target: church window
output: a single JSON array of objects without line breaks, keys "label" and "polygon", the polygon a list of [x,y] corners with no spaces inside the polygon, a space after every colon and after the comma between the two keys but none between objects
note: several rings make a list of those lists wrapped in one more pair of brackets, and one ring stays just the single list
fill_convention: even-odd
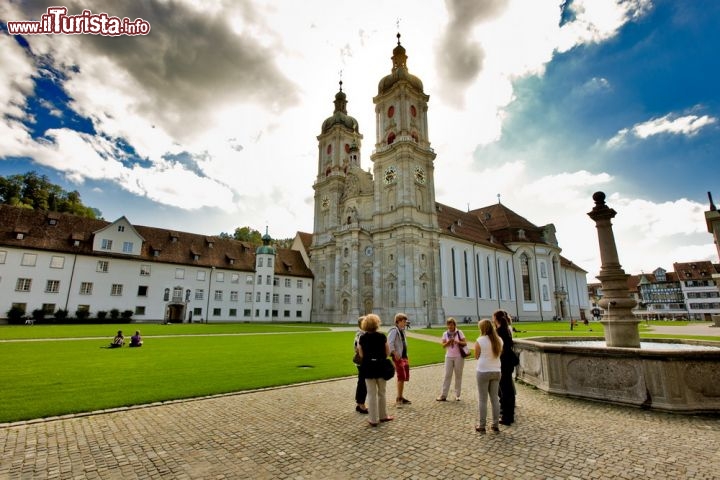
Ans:
[{"label": "church window", "polygon": [[523,297],[524,301],[528,302],[532,301],[532,297],[530,277],[530,270],[529,259],[527,255],[523,253],[520,258],[521,270],[521,274],[523,293]]},{"label": "church window", "polygon": [[388,135],[387,140],[387,144],[390,145],[394,143],[396,136],[394,132],[392,132]]},{"label": "church window", "polygon": [[346,285],[349,283],[349,274],[347,270],[346,270],[344,271],[343,272],[343,284]]},{"label": "church window", "polygon": [[477,283],[477,296],[478,298],[482,298],[482,291],[481,270],[481,262],[479,254],[476,258]]},{"label": "church window", "polygon": [[467,256],[467,252],[463,252],[464,254],[464,265],[465,287],[465,295],[466,297],[470,297],[469,287],[468,262]]},{"label": "church window", "polygon": [[549,301],[549,298],[548,289],[547,285],[543,285],[542,288],[543,301]]},{"label": "church window", "polygon": [[366,270],[364,273],[364,280],[365,286],[371,286],[372,284],[372,270]]},{"label": "church window", "polygon": [[492,280],[491,265],[491,261],[490,256],[486,256],[486,265],[488,282],[489,294],[489,298],[492,299],[493,297],[493,291],[492,287],[493,283]]},{"label": "church window", "polygon": [[326,150],[326,152],[329,156],[332,152],[332,145],[330,144],[328,144]]},{"label": "church window", "polygon": [[456,276],[457,274],[456,269],[455,248],[451,249],[451,265],[452,269],[453,291],[453,296],[457,297],[457,280]]},{"label": "church window", "polygon": [[416,117],[417,113],[417,110],[415,106],[413,105],[411,105],[410,108],[410,112],[412,117]]},{"label": "church window", "polygon": [[388,109],[388,110],[387,114],[388,118],[392,118],[394,115],[395,110],[394,106],[391,105]]},{"label": "church window", "polygon": [[546,266],[545,262],[540,262],[540,276],[543,278],[547,278],[547,273]]},{"label": "church window", "polygon": [[344,257],[348,257],[349,253],[349,250],[346,246],[343,251],[343,255]]}]

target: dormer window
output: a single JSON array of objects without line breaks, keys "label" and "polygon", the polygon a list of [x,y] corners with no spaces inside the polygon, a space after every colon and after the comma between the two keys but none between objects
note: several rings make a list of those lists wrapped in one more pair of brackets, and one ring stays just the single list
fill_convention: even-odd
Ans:
[{"label": "dormer window", "polygon": [[79,247],[80,245],[80,240],[75,239],[74,241],[73,239],[73,246],[75,247]]},{"label": "dormer window", "polygon": [[53,218],[49,218],[48,220],[48,224],[52,226],[57,225],[57,219]]},{"label": "dormer window", "polygon": [[17,232],[16,237],[17,240],[23,240],[25,235],[25,234],[21,232]]},{"label": "dormer window", "polygon": [[193,259],[194,261],[198,261],[200,257],[200,255],[198,254],[193,254]]},{"label": "dormer window", "polygon": [[153,249],[153,257],[158,257],[160,253],[160,250],[155,249],[154,251]]},{"label": "dormer window", "polygon": [[234,264],[235,260],[232,258],[229,259],[229,264],[232,265]]},{"label": "dormer window", "polygon": [[125,226],[123,225],[118,225],[118,227],[117,231],[120,232],[124,232],[125,230]]}]

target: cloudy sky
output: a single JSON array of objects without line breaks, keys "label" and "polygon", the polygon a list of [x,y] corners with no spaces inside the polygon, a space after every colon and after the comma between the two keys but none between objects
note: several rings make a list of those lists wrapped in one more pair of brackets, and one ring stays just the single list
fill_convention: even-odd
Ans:
[{"label": "cloudy sky", "polygon": [[[0,5],[0,176],[36,170],[67,190],[78,190],[85,204],[99,209],[108,221],[125,215],[132,223],[212,235],[247,225],[281,239],[313,228],[313,199],[320,125],[331,113],[340,78],[349,101],[348,113],[356,118],[365,137],[360,161],[367,170],[375,139],[374,104],[378,81],[389,72],[398,29],[407,52],[409,71],[422,79],[429,101],[430,140],[435,151],[436,199],[459,209],[482,207],[500,201],[538,226],[554,222],[564,255],[588,271],[592,282],[600,265],[595,226],[588,216],[594,191],[606,191],[608,204],[618,212],[614,225],[621,263],[628,274],[672,267],[672,261],[719,260],[704,221],[708,190],[720,201],[718,162],[720,143],[719,46],[720,2],[712,0],[445,0],[348,1],[344,0],[276,0],[12,1]],[[9,36],[7,21],[36,20],[52,5],[63,5],[75,16],[84,10],[147,21],[152,28],[147,36],[55,35]]]}]

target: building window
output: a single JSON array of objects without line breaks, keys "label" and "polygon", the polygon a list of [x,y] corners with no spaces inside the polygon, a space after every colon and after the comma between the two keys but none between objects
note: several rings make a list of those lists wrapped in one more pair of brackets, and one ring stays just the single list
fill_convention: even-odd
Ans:
[{"label": "building window", "polygon": [[134,314],[139,316],[141,315],[145,315],[146,313],[146,307],[144,306],[137,306],[136,305]]},{"label": "building window", "polygon": [[273,294],[272,298],[272,302],[275,304],[279,303],[279,294]]},{"label": "building window", "polygon": [[150,265],[141,265],[140,270],[140,276],[150,276],[151,270],[151,269]]},{"label": "building window", "polygon": [[222,272],[218,272],[216,275],[216,281],[219,282],[224,282],[224,273]]},{"label": "building window", "polygon": [[109,262],[104,260],[101,260],[97,262],[96,272],[100,272],[107,273],[109,269]]},{"label": "building window", "polygon": [[302,312],[303,311],[299,310],[297,311],[296,312],[296,317],[298,318],[302,318]]},{"label": "building window", "polygon": [[4,264],[6,262],[7,252],[8,251],[0,251],[0,264]]},{"label": "building window", "polygon": [[283,316],[286,318],[290,317],[290,311],[288,310],[284,310],[283,312]]},{"label": "building window", "polygon": [[55,268],[60,269],[64,268],[64,265],[65,257],[61,256],[52,256],[50,262],[50,268]]},{"label": "building window", "polygon": [[549,294],[547,285],[543,285],[542,288],[543,301],[549,301]]},{"label": "building window", "polygon": [[132,253],[133,251],[133,242],[123,242],[123,253]]},{"label": "building window", "polygon": [[267,266],[272,268],[273,262],[272,258],[268,258]]},{"label": "building window", "polygon": [[102,239],[101,244],[101,249],[104,250],[111,250],[113,241],[108,239]]},{"label": "building window", "polygon": [[32,279],[28,278],[18,278],[18,279],[16,283],[16,289],[14,290],[21,292],[27,292],[31,291]]},{"label": "building window", "polygon": [[206,272],[202,270],[201,270],[197,272],[196,276],[196,280],[199,281],[205,281],[206,277]]},{"label": "building window", "polygon": [[291,286],[291,279],[287,278],[289,279],[285,279],[284,283],[285,285],[285,287],[290,288]]},{"label": "building window", "polygon": [[52,315],[55,311],[56,304],[52,303],[45,303],[43,304],[42,305],[42,310],[45,316],[46,315]]},{"label": "building window", "polygon": [[233,302],[237,302],[239,298],[238,292],[236,291],[231,291],[230,294],[230,301]]},{"label": "building window", "polygon": [[217,301],[222,301],[223,297],[223,293],[222,290],[218,290],[214,291],[214,300]]},{"label": "building window", "polygon": [[37,256],[36,254],[24,253],[22,257],[21,264],[23,266],[36,266]]},{"label": "building window", "polygon": [[540,274],[541,278],[547,278],[547,274],[545,262],[540,262]]},{"label": "building window", "polygon": [[185,275],[185,270],[182,268],[176,268],[175,275],[175,279],[184,279]]},{"label": "building window", "polygon": [[302,288],[303,286],[303,281],[301,280],[297,280],[297,288]]},{"label": "building window", "polygon": [[237,315],[237,309],[233,308],[232,308],[230,309],[229,310],[229,314],[227,314],[231,317],[236,317]]},{"label": "building window", "polygon": [[203,300],[204,298],[204,289],[197,289],[195,290],[195,294],[194,296],[195,300]]},{"label": "building window", "polygon": [[120,232],[124,232],[125,228],[124,225],[118,225],[118,227],[117,231]]},{"label": "building window", "polygon": [[263,267],[263,257],[259,257],[258,260],[258,267]]},{"label": "building window", "polygon": [[[193,314],[194,316],[198,316],[202,315],[202,308],[200,307],[195,307],[193,310]],[[201,319],[202,321],[202,318]]]},{"label": "building window", "polygon": [[259,275],[257,277],[257,284],[260,285],[262,284],[262,277],[263,276]]},{"label": "building window", "polygon": [[231,283],[238,284],[239,282],[240,275],[236,273],[232,273],[231,276]]},{"label": "building window", "polygon": [[457,277],[456,268],[455,250],[453,247],[451,250],[451,266],[452,270],[453,288],[453,296],[457,297],[457,280],[456,275]]},{"label": "building window", "polygon": [[521,270],[521,276],[523,292],[523,297],[524,301],[528,302],[532,302],[532,297],[530,277],[530,270],[529,259],[527,255],[523,253],[520,258]]},{"label": "building window", "polygon": [[123,285],[121,284],[112,284],[111,291],[111,295],[114,296],[121,296],[123,291]]},{"label": "building window", "polygon": [[92,294],[93,284],[92,282],[82,282],[80,288],[80,294],[83,295],[90,295]]},{"label": "building window", "polygon": [[252,292],[245,292],[245,303],[251,303],[252,301]]},{"label": "building window", "polygon": [[253,276],[251,275],[247,275],[246,278],[246,284],[252,284],[253,282]]},{"label": "building window", "polygon": [[301,296],[303,295],[297,295],[296,299],[296,303],[298,304],[302,304],[303,297]]},{"label": "building window", "polygon": [[140,285],[142,286],[138,286],[138,291],[137,295],[145,297],[148,296],[148,286],[146,286]]},{"label": "building window", "polygon": [[213,316],[217,316],[216,317],[221,315],[221,308],[213,308]]},{"label": "building window", "polygon": [[284,304],[291,304],[291,295],[287,294],[285,295],[284,296]]},{"label": "building window", "polygon": [[255,300],[258,304],[261,300],[261,294],[260,292],[256,292],[256,300]]},{"label": "building window", "polygon": [[47,280],[45,292],[48,293],[58,293],[59,289],[60,281],[56,280]]},{"label": "building window", "polygon": [[90,310],[90,305],[85,304],[81,304],[77,306],[77,311],[89,312]]},{"label": "building window", "polygon": [[174,287],[173,290],[172,301],[178,303],[183,301],[183,291],[182,287]]},{"label": "building window", "polygon": [[246,317],[250,317],[251,315],[251,310],[249,309],[244,309],[243,312],[243,316]]},{"label": "building window", "polygon": [[266,277],[266,285],[272,285],[272,276],[268,275]]},{"label": "building window", "polygon": [[265,301],[266,303],[271,301],[270,294],[271,296],[270,292],[266,292],[265,297]]}]

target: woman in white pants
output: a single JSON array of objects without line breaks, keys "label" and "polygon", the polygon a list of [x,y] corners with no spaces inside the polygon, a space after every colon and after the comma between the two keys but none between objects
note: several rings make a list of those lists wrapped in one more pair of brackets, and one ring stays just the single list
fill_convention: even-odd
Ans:
[{"label": "woman in white pants", "polygon": [[465,347],[467,344],[464,334],[457,328],[456,321],[453,317],[449,317],[446,322],[447,328],[443,335],[441,342],[446,351],[445,358],[445,367],[441,395],[435,400],[440,401],[446,401],[447,399],[453,375],[455,378],[455,400],[459,401],[461,396],[462,380],[464,362],[464,358],[461,352],[461,348]]}]

